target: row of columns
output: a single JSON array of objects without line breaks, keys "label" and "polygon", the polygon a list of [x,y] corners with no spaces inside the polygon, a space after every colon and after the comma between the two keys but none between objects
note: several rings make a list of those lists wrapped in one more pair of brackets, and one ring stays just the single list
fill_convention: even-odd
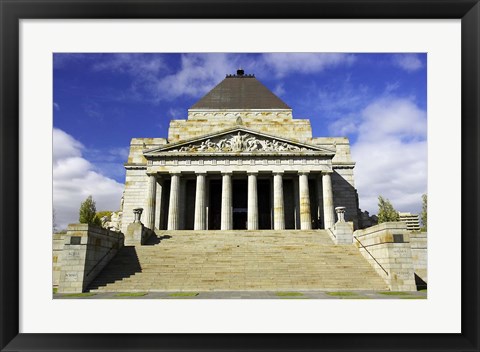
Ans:
[{"label": "row of columns", "polygon": [[[196,187],[194,221],[194,230],[206,230],[207,226],[206,211],[206,173],[198,173],[196,177]],[[221,226],[221,230],[231,230],[233,226],[232,191],[232,182],[231,173],[223,173],[222,179]],[[285,230],[283,179],[283,173],[274,173],[273,182],[273,205],[274,209],[273,220],[274,230]],[[303,230],[311,229],[310,196],[309,196],[308,173],[299,173],[299,186],[298,195],[299,199],[300,227]],[[167,225],[167,230],[175,230],[179,229],[180,211],[179,207],[180,179],[180,174],[172,174]],[[259,226],[258,218],[257,173],[248,173],[248,195],[247,230],[257,230]],[[335,222],[332,184],[330,172],[322,172],[322,179],[324,219],[325,228],[332,228]],[[148,228],[153,229],[155,224],[156,187],[157,183],[155,174],[149,174],[145,224]]]}]

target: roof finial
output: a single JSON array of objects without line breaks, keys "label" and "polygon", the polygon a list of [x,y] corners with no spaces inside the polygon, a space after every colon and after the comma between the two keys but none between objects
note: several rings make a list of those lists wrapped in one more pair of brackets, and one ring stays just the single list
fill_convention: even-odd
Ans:
[{"label": "roof finial", "polygon": [[243,76],[244,74],[244,70],[241,68],[240,67],[237,71],[237,76]]}]

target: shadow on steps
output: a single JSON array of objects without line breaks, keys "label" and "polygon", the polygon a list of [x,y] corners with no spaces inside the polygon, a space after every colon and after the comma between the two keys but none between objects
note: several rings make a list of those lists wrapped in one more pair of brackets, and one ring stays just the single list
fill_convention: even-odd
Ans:
[{"label": "shadow on steps", "polygon": [[136,250],[134,246],[124,246],[112,260],[99,274],[92,282],[89,286],[88,290],[98,289],[100,287],[129,277],[142,271]]},{"label": "shadow on steps", "polygon": [[147,241],[144,245],[149,246],[156,245],[160,243],[164,240],[166,240],[172,238],[172,236],[168,235],[164,235],[160,236],[156,235],[152,235]]}]

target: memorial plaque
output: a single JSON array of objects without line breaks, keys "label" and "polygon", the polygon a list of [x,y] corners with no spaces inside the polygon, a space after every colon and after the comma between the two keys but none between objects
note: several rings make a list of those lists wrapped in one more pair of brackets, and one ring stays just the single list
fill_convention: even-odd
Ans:
[{"label": "memorial plaque", "polygon": [[77,245],[81,244],[81,236],[72,236],[70,240],[70,244],[73,245]]},{"label": "memorial plaque", "polygon": [[72,282],[77,281],[78,279],[78,273],[76,272],[67,272],[65,275],[65,281]]},{"label": "memorial plaque", "polygon": [[403,234],[393,234],[393,237],[394,243],[404,243],[404,238]]}]

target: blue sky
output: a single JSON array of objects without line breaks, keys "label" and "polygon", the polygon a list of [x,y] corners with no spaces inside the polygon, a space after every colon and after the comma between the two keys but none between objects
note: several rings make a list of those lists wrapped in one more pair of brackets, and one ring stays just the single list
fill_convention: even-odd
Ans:
[{"label": "blue sky", "polygon": [[291,107],[295,118],[310,118],[314,136],[348,136],[351,142],[353,158],[357,163],[355,174],[361,209],[373,214],[377,212],[376,200],[379,194],[389,198],[398,211],[420,212],[422,195],[427,190],[427,55],[418,53],[390,54],[332,53],[324,54],[290,53],[255,54],[76,54],[56,53],[54,57],[53,83],[54,149],[54,205],[59,226],[76,221],[79,203],[91,193],[97,201],[97,209],[118,210],[125,176],[123,165],[127,158],[130,139],[134,137],[167,137],[169,120],[186,118],[187,109],[224,78],[226,74],[234,73],[240,67],[253,74]]}]

